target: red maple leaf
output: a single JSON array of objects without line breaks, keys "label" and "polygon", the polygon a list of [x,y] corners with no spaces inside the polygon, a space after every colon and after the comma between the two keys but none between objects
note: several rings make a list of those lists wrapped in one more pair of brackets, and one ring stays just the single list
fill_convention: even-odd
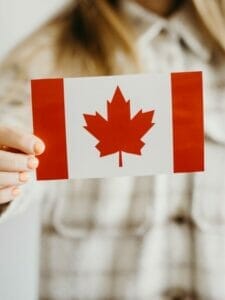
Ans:
[{"label": "red maple leaf", "polygon": [[143,112],[140,110],[132,119],[130,113],[130,100],[126,101],[119,87],[117,87],[111,102],[107,101],[107,119],[103,118],[97,111],[95,115],[83,114],[87,125],[83,127],[100,141],[95,147],[100,151],[100,157],[105,156],[119,152],[119,166],[123,167],[122,156],[122,152],[130,153],[132,154],[141,155],[141,150],[145,143],[141,139],[154,124],[152,121],[154,111]]}]

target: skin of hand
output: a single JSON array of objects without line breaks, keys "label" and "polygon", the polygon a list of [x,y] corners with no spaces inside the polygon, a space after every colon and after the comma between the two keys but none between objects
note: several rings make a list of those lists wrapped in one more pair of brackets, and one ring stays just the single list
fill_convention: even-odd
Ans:
[{"label": "skin of hand", "polygon": [[25,184],[29,179],[29,172],[35,170],[38,166],[39,161],[35,156],[39,155],[43,153],[45,149],[45,145],[43,141],[39,138],[29,133],[24,132],[15,128],[3,126],[0,126],[0,204],[4,204],[10,202],[20,194],[20,185]]}]

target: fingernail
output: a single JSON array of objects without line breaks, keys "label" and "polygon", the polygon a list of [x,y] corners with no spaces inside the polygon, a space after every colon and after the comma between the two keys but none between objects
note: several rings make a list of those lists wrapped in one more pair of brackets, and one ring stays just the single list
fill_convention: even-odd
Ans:
[{"label": "fingernail", "polygon": [[19,174],[19,181],[24,182],[28,181],[29,177],[29,176],[27,172],[23,172]]},{"label": "fingernail", "polygon": [[28,159],[28,168],[33,169],[37,168],[37,167],[39,163],[38,159],[34,157],[32,157]]},{"label": "fingernail", "polygon": [[44,143],[40,142],[36,142],[34,145],[34,151],[36,155],[38,155],[42,153],[43,151],[44,153],[45,147]]},{"label": "fingernail", "polygon": [[18,188],[14,188],[12,191],[12,195],[14,196],[18,196],[20,193],[20,189]]}]

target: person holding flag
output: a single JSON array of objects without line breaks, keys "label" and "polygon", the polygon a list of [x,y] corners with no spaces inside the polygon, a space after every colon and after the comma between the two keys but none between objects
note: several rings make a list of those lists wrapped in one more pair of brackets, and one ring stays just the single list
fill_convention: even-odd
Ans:
[{"label": "person holding flag", "polygon": [[[225,299],[224,279],[225,275],[225,213],[224,209],[225,191],[225,104],[224,100],[225,86],[224,78],[225,26],[225,0],[164,0],[160,1],[130,0],[77,0],[60,12],[12,51],[0,65],[0,148],[0,185],[1,223],[31,206],[35,199],[42,200],[42,249],[40,299],[82,299],[86,300],[115,299],[133,300],[158,299]],[[29,180],[34,170],[39,170],[39,162],[49,150],[48,139],[31,134],[32,120],[30,106],[30,80],[42,78],[49,79],[72,77],[101,76],[150,72],[171,73],[201,70],[204,76],[206,159],[206,172],[201,174],[194,173],[146,176],[129,176],[123,177],[78,179],[69,181],[37,182]],[[89,141],[91,136],[103,137],[92,123],[93,119],[106,125],[103,112],[83,111],[85,139]],[[113,108],[113,99],[128,111],[129,100],[118,87],[108,100],[108,118]],[[146,113],[151,120],[143,132],[156,129],[154,108],[144,111],[137,111],[138,116]],[[60,148],[53,148],[58,162],[62,156],[61,147],[65,144],[57,130],[54,135]],[[116,152],[108,138],[109,148],[95,146],[106,155]],[[48,108],[49,122],[57,116],[56,103]],[[48,179],[53,179],[58,169],[57,162],[49,167]],[[125,168],[123,158],[119,151],[119,168]],[[86,172],[93,173],[86,161]],[[62,90],[52,89],[57,97]],[[186,117],[186,109],[181,112],[181,119]],[[192,141],[200,137],[193,132]],[[50,128],[57,128],[57,123],[51,123]],[[69,80],[65,79],[64,84],[70,85]],[[83,88],[84,95],[88,88]],[[41,116],[34,114],[35,119]]]}]

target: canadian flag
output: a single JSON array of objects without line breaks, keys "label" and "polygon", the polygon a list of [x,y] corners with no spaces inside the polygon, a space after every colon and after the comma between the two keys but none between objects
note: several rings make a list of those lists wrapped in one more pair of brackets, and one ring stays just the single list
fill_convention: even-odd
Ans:
[{"label": "canadian flag", "polygon": [[146,74],[94,77],[47,79],[35,79],[31,81],[31,86],[34,134],[42,138],[46,145],[46,150],[40,157],[40,164],[37,170],[37,180],[79,178],[91,178],[117,176],[135,176],[168,173],[204,171],[203,101],[202,72],[197,72],[185,72],[166,74]]}]

